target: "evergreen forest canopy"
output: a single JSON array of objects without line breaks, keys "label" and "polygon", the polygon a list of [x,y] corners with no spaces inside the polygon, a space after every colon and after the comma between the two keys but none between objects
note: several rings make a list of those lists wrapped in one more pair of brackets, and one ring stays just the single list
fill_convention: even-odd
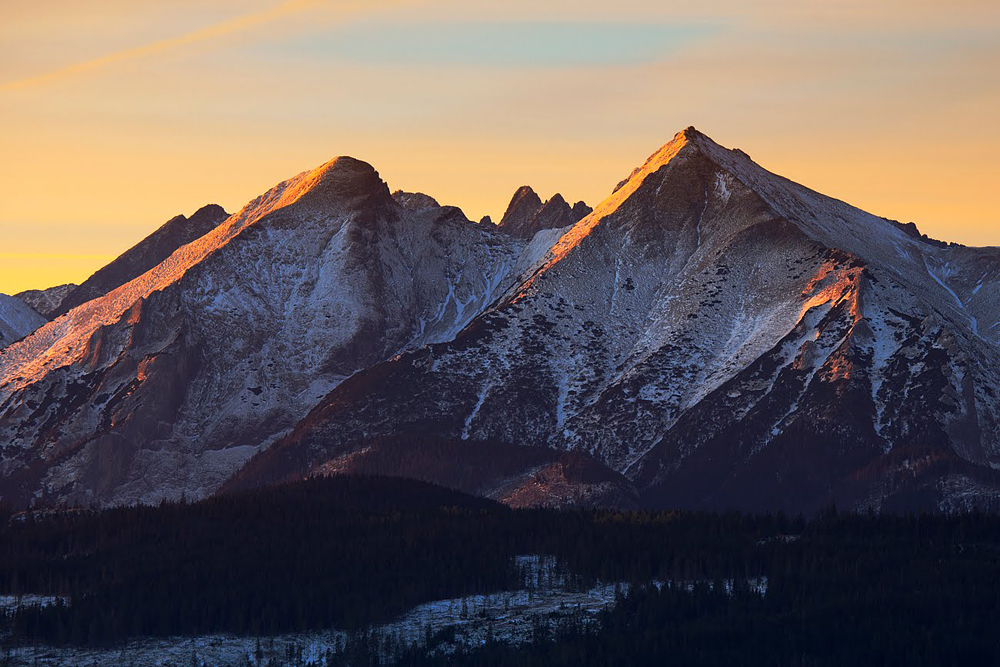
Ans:
[{"label": "evergreen forest canopy", "polygon": [[[332,660],[354,664],[378,662],[381,653],[365,641],[364,628],[387,622],[423,602],[518,588],[521,578],[513,557],[524,554],[554,555],[574,586],[627,581],[631,592],[592,623],[572,622],[553,633],[540,628],[534,641],[518,646],[495,642],[452,655],[395,647],[390,660],[396,664],[597,665],[661,663],[665,656],[682,665],[996,664],[1000,659],[1000,517],[982,513],[955,515],[860,515],[827,510],[812,518],[731,513],[516,509],[421,482],[378,477],[334,477],[242,492],[193,503],[166,503],[159,506],[17,514],[6,510],[0,518],[0,595],[59,595],[58,604],[4,611],[1,634],[8,647],[39,642],[60,646],[112,646],[131,638],[219,633],[259,636],[334,628],[363,631]],[[746,582],[767,581],[764,595]]]}]

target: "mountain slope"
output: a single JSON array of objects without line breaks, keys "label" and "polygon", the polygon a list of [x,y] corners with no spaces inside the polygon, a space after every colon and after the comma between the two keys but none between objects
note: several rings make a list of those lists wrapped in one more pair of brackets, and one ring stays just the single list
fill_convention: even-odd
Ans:
[{"label": "mountain slope", "polygon": [[202,207],[189,218],[182,215],[176,216],[110,263],[99,270],[63,297],[58,306],[49,315],[53,318],[63,314],[79,305],[108,293],[141,275],[169,257],[178,248],[200,238],[217,226],[229,216],[222,207],[213,204]]},{"label": "mountain slope", "polygon": [[292,427],[320,397],[353,372],[410,348],[449,339],[509,286],[520,267],[545,251],[543,238],[530,245],[469,222],[453,207],[409,209],[399,206],[371,166],[345,156],[280,184],[201,237],[179,249],[150,270],[101,297],[82,304],[0,354],[0,487],[3,498],[23,504],[33,500],[112,504],[209,494],[251,455]]},{"label": "mountain slope", "polygon": [[1000,486],[995,470],[1000,464],[999,330],[1000,250],[940,247],[921,242],[888,222],[764,171],[740,151],[725,150],[691,127],[655,153],[589,215],[565,232],[543,259],[493,307],[470,323],[454,340],[398,357],[359,373],[330,393],[290,435],[252,460],[236,477],[239,484],[263,483],[333,470],[375,438],[389,435],[552,447],[591,454],[631,480],[646,504],[808,510],[832,502],[855,507],[959,507],[990,504]]},{"label": "mountain slope", "polygon": [[19,298],[0,293],[0,348],[26,336],[46,323],[46,319]]}]

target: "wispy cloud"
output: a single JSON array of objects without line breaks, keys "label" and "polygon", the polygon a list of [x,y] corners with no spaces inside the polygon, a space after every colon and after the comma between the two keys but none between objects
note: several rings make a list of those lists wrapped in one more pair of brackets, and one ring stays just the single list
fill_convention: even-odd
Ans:
[{"label": "wispy cloud", "polygon": [[[287,0],[265,10],[247,14],[223,21],[178,36],[160,40],[141,46],[115,52],[37,75],[0,84],[0,93],[17,91],[50,84],[116,64],[146,57],[204,42],[262,26],[279,19],[329,3],[322,0]],[[362,2],[344,2],[335,7],[343,20],[372,4]]]},{"label": "wispy cloud", "polygon": [[333,33],[327,31],[299,37],[294,43],[277,46],[284,54],[297,53],[321,60],[386,65],[529,67],[626,65],[658,60],[702,37],[716,32],[722,27],[721,22],[693,22],[681,23],[622,21],[450,21],[442,22],[384,21],[367,21]]}]

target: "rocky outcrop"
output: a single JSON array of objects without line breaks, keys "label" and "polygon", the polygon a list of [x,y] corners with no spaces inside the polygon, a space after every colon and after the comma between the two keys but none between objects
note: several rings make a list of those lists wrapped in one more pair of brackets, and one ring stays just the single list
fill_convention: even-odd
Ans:
[{"label": "rocky outcrop", "polygon": [[391,194],[398,204],[404,208],[411,210],[418,210],[428,208],[437,208],[441,205],[432,197],[423,193],[413,193],[397,190]]},{"label": "rocky outcrop", "polygon": [[896,220],[886,219],[889,222],[911,237],[920,240],[925,243],[939,247],[965,247],[960,244],[952,242],[947,242],[932,238],[920,232],[917,226],[914,222],[902,223]]},{"label": "rocky outcrop", "polygon": [[45,289],[29,290],[14,295],[28,305],[38,313],[49,319],[58,311],[65,297],[76,288],[77,284],[70,283],[56,286]]},{"label": "rocky outcrop", "polygon": [[521,186],[514,194],[499,224],[500,229],[513,236],[529,240],[540,230],[561,228],[573,224],[587,215],[592,210],[582,202],[578,202],[572,209],[559,193],[543,203],[530,186]]},{"label": "rocky outcrop", "polygon": [[583,201],[577,201],[572,208],[572,215],[575,220],[579,220],[590,214],[594,210]]}]

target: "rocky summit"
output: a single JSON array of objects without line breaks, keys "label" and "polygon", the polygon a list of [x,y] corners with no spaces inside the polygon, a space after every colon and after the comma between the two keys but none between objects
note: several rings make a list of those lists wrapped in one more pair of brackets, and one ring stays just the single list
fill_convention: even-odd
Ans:
[{"label": "rocky summit", "polygon": [[561,194],[557,193],[551,198],[543,203],[530,186],[521,186],[514,194],[499,224],[499,228],[507,233],[519,238],[530,239],[539,231],[565,227],[575,223],[590,213],[592,209],[581,201],[570,207]]}]

